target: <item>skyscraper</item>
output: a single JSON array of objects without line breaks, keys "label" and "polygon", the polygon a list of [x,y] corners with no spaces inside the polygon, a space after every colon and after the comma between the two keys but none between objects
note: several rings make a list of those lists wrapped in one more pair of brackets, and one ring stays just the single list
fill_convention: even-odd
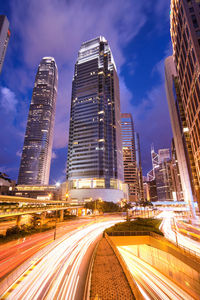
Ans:
[{"label": "skyscraper", "polygon": [[6,16],[4,15],[0,15],[0,73],[1,73],[5,56],[9,40],[10,37],[9,22]]},{"label": "skyscraper", "polygon": [[124,182],[128,184],[129,192],[129,200],[132,201],[138,201],[139,195],[139,188],[137,174],[136,158],[135,143],[134,130],[134,126],[132,118],[132,115],[127,113],[122,113],[121,115],[122,137],[123,155],[124,173]]},{"label": "skyscraper", "polygon": [[[103,189],[107,189],[107,196],[110,189],[119,188],[119,182],[123,181],[123,170],[122,147],[121,134],[120,111],[119,85],[117,72],[114,60],[108,42],[104,37],[101,36],[83,43],[80,48],[75,66],[72,88],[71,111],[68,149],[67,170],[67,178],[69,182],[69,197],[75,201],[86,201],[101,194],[104,195]],[[101,189],[98,194],[97,190],[90,191],[89,189]]]},{"label": "skyscraper", "polygon": [[144,199],[143,181],[142,168],[141,162],[141,158],[140,141],[139,134],[138,132],[134,132],[135,141],[135,145],[136,161],[137,176],[138,184],[138,200],[143,201]]},{"label": "skyscraper", "polygon": [[[165,64],[165,84],[167,97],[170,116],[176,152],[180,174],[181,183],[183,191],[184,199],[193,211],[193,195],[195,191],[194,188],[194,182],[198,186],[197,178],[195,178],[196,173],[194,169],[195,168],[193,158],[191,151],[191,147],[189,135],[189,130],[186,123],[185,116],[179,90],[177,74],[172,56],[166,59]],[[191,165],[194,165],[193,170],[191,169]]]},{"label": "skyscraper", "polygon": [[[178,77],[178,81],[183,108],[185,115],[189,136],[196,169],[197,170],[198,184],[200,187],[200,112],[200,5],[199,0],[171,0],[171,15],[170,19],[171,23],[171,36],[173,48],[173,55]],[[200,199],[199,188],[195,185],[198,199]]]},{"label": "skyscraper", "polygon": [[54,58],[50,57],[44,57],[41,61],[38,68],[35,80],[28,118],[21,161],[18,180],[18,184],[29,185],[47,185],[49,181],[50,166],[51,160],[53,137],[55,114],[57,91],[57,86],[58,76],[57,67]]}]

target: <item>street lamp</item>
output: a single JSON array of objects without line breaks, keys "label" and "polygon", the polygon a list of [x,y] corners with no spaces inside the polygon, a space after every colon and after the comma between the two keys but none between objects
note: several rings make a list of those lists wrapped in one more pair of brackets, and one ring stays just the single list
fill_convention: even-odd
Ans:
[{"label": "street lamp", "polygon": [[54,241],[56,238],[56,231],[57,217],[57,210],[56,212],[55,224],[54,233]]}]

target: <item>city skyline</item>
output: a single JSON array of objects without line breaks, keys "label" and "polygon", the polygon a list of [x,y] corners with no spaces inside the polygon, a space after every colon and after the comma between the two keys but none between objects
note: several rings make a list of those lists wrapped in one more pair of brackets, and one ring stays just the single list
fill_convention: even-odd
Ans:
[{"label": "city skyline", "polygon": [[[1,76],[1,106],[6,107],[1,119],[6,119],[7,123],[1,137],[4,141],[1,153],[1,169],[15,179],[19,168],[20,153],[22,149],[26,118],[31,96],[31,82],[34,76],[36,66],[40,57],[51,55],[58,59],[59,76],[58,99],[58,104],[56,116],[54,148],[51,172],[51,182],[65,179],[66,150],[69,119],[70,96],[71,90],[69,83],[72,77],[72,65],[75,61],[78,47],[83,41],[101,34],[106,36],[113,50],[120,77],[122,112],[126,112],[125,108],[128,107],[128,112],[132,113],[136,126],[136,130],[140,133],[142,160],[144,174],[150,169],[150,146],[153,141],[157,147],[169,147],[171,135],[168,112],[163,108],[167,106],[164,92],[163,69],[161,72],[161,62],[169,52],[169,23],[167,9],[169,13],[169,3],[161,5],[159,1],[156,2],[156,8],[153,12],[151,6],[144,3],[136,5],[133,15],[129,16],[128,12],[133,3],[129,2],[120,13],[115,8],[112,12],[113,16],[119,23],[119,18],[124,15],[123,27],[119,26],[114,27],[110,18],[108,27],[101,27],[101,18],[94,30],[92,19],[88,26],[90,30],[81,35],[77,34],[70,44],[68,39],[64,42],[59,39],[65,36],[61,32],[53,45],[49,40],[43,40],[38,30],[37,24],[41,23],[40,32],[50,33],[50,29],[46,30],[48,18],[52,13],[53,4],[49,2],[49,11],[42,5],[41,9],[44,13],[44,19],[39,18],[41,14],[33,16],[29,7],[29,20],[23,17],[23,23],[27,25],[23,31],[19,19],[23,5],[22,0],[16,10],[11,4],[4,7],[3,13],[7,14],[15,37],[10,40],[6,58],[6,65]],[[159,23],[149,21],[152,12],[160,19],[164,16],[166,25],[161,30],[158,40],[163,42],[163,46],[154,53],[156,41],[148,38],[156,29]],[[160,142],[156,141],[154,129],[146,125],[159,112],[160,117],[154,125],[157,129],[157,133],[161,137]],[[21,38],[22,42],[23,59],[16,48]],[[93,7],[98,15],[98,5],[89,4],[87,8],[87,14]],[[34,30],[28,25],[31,18],[35,23],[35,31],[31,33],[25,30]],[[133,33],[129,27],[137,24],[139,15],[142,19]],[[145,52],[144,44],[147,37],[149,41],[149,53]],[[55,16],[65,15],[60,8],[54,11]],[[58,22],[54,32],[66,23],[65,19],[62,23]],[[119,31],[123,39],[123,47],[116,35]],[[14,60],[11,50],[19,55]],[[37,49],[34,45],[35,38],[38,38]],[[140,61],[146,57],[146,61],[142,66]],[[69,5],[70,10],[74,9],[74,5]],[[15,70],[14,74],[10,72],[11,67]],[[32,11],[36,9],[32,1]],[[67,4],[63,3],[63,8],[67,9]],[[162,136],[162,132],[166,132],[166,137]],[[21,79],[17,85],[16,78]],[[153,58],[150,64],[149,55]],[[6,137],[11,136],[12,142]],[[134,44],[141,39],[141,43]],[[7,154],[11,158],[8,162]],[[145,89],[140,88],[145,85]],[[67,18],[67,12],[64,10]]]}]

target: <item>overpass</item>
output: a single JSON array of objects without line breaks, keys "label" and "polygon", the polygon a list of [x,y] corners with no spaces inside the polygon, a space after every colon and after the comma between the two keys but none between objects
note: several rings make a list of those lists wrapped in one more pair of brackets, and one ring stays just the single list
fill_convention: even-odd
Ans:
[{"label": "overpass", "polygon": [[8,196],[0,195],[0,218],[7,218],[16,216],[17,217],[17,225],[21,215],[34,214],[41,213],[45,216],[46,212],[51,211],[60,211],[60,218],[62,221],[64,210],[74,211],[73,212],[78,215],[78,209],[82,209],[84,207],[82,206],[71,206],[65,201],[42,200],[40,200],[32,198],[27,198],[15,196]]},{"label": "overpass", "polygon": [[189,208],[188,203],[187,203],[183,201],[156,201],[151,203],[153,204],[153,207],[155,207],[162,211],[181,211],[185,212],[189,211]]}]

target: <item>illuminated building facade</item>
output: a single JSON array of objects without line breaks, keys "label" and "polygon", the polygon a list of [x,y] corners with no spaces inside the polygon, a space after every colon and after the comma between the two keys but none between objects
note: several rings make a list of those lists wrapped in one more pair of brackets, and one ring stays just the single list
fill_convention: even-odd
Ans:
[{"label": "illuminated building facade", "polygon": [[104,37],[100,36],[82,44],[78,54],[78,58],[76,62],[72,86],[71,112],[68,149],[67,170],[67,178],[69,186],[69,196],[72,201],[77,202],[83,202],[92,197],[98,197],[96,189],[100,189],[104,195],[103,189],[107,189],[107,196],[109,193],[109,189],[118,189],[122,184],[124,178],[123,173],[122,143],[121,138],[120,108],[119,85],[117,72],[113,56],[107,41]]},{"label": "illuminated building facade", "polygon": [[171,15],[170,19],[171,27],[171,36],[173,48],[173,55],[178,77],[178,82],[180,90],[180,95],[186,120],[192,152],[193,154],[197,177],[198,184],[194,181],[194,185],[198,200],[199,202],[200,168],[200,5],[199,0],[171,0]]},{"label": "illuminated building facade", "polygon": [[139,133],[135,132],[134,131],[135,143],[135,147],[136,165],[137,172],[138,188],[139,188],[138,193],[138,199],[139,201],[143,201],[144,199],[143,180],[142,169],[141,161],[141,157],[140,142]]},{"label": "illuminated building facade", "polygon": [[182,192],[180,182],[178,178],[177,179],[178,173],[177,166],[173,159],[171,159],[170,150],[168,149],[159,149],[157,153],[155,152],[153,146],[151,150],[152,164],[152,169],[147,175],[147,181],[149,185],[150,195],[150,201],[182,201]]},{"label": "illuminated building facade", "polygon": [[25,185],[48,185],[52,150],[55,114],[57,91],[57,84],[58,78],[57,67],[54,58],[50,57],[44,57],[41,61],[38,68],[35,80],[28,118],[21,161],[18,179],[18,184]]},{"label": "illuminated building facade", "polygon": [[9,22],[6,16],[4,15],[0,15],[0,73],[1,73],[5,56],[9,40],[10,37]]},{"label": "illuminated building facade", "polygon": [[141,159],[140,148],[139,137],[138,133],[134,132],[134,124],[132,119],[132,115],[127,113],[121,113],[122,139],[123,153],[124,175],[124,182],[128,184],[129,194],[129,201],[138,201],[143,199],[143,183],[142,176]]},{"label": "illuminated building facade", "polygon": [[[183,107],[182,99],[180,95],[180,92],[177,74],[172,55],[165,60],[165,84],[168,104],[173,134],[174,146],[177,159],[178,163],[178,167],[180,174],[180,179],[183,193],[183,197],[186,202],[192,210],[194,205],[193,202],[194,197],[192,196],[196,194],[195,189],[195,185],[198,190],[198,180],[192,151],[191,150],[191,144],[190,140],[189,131],[186,121],[185,114]],[[172,153],[173,156],[173,150]]]}]

